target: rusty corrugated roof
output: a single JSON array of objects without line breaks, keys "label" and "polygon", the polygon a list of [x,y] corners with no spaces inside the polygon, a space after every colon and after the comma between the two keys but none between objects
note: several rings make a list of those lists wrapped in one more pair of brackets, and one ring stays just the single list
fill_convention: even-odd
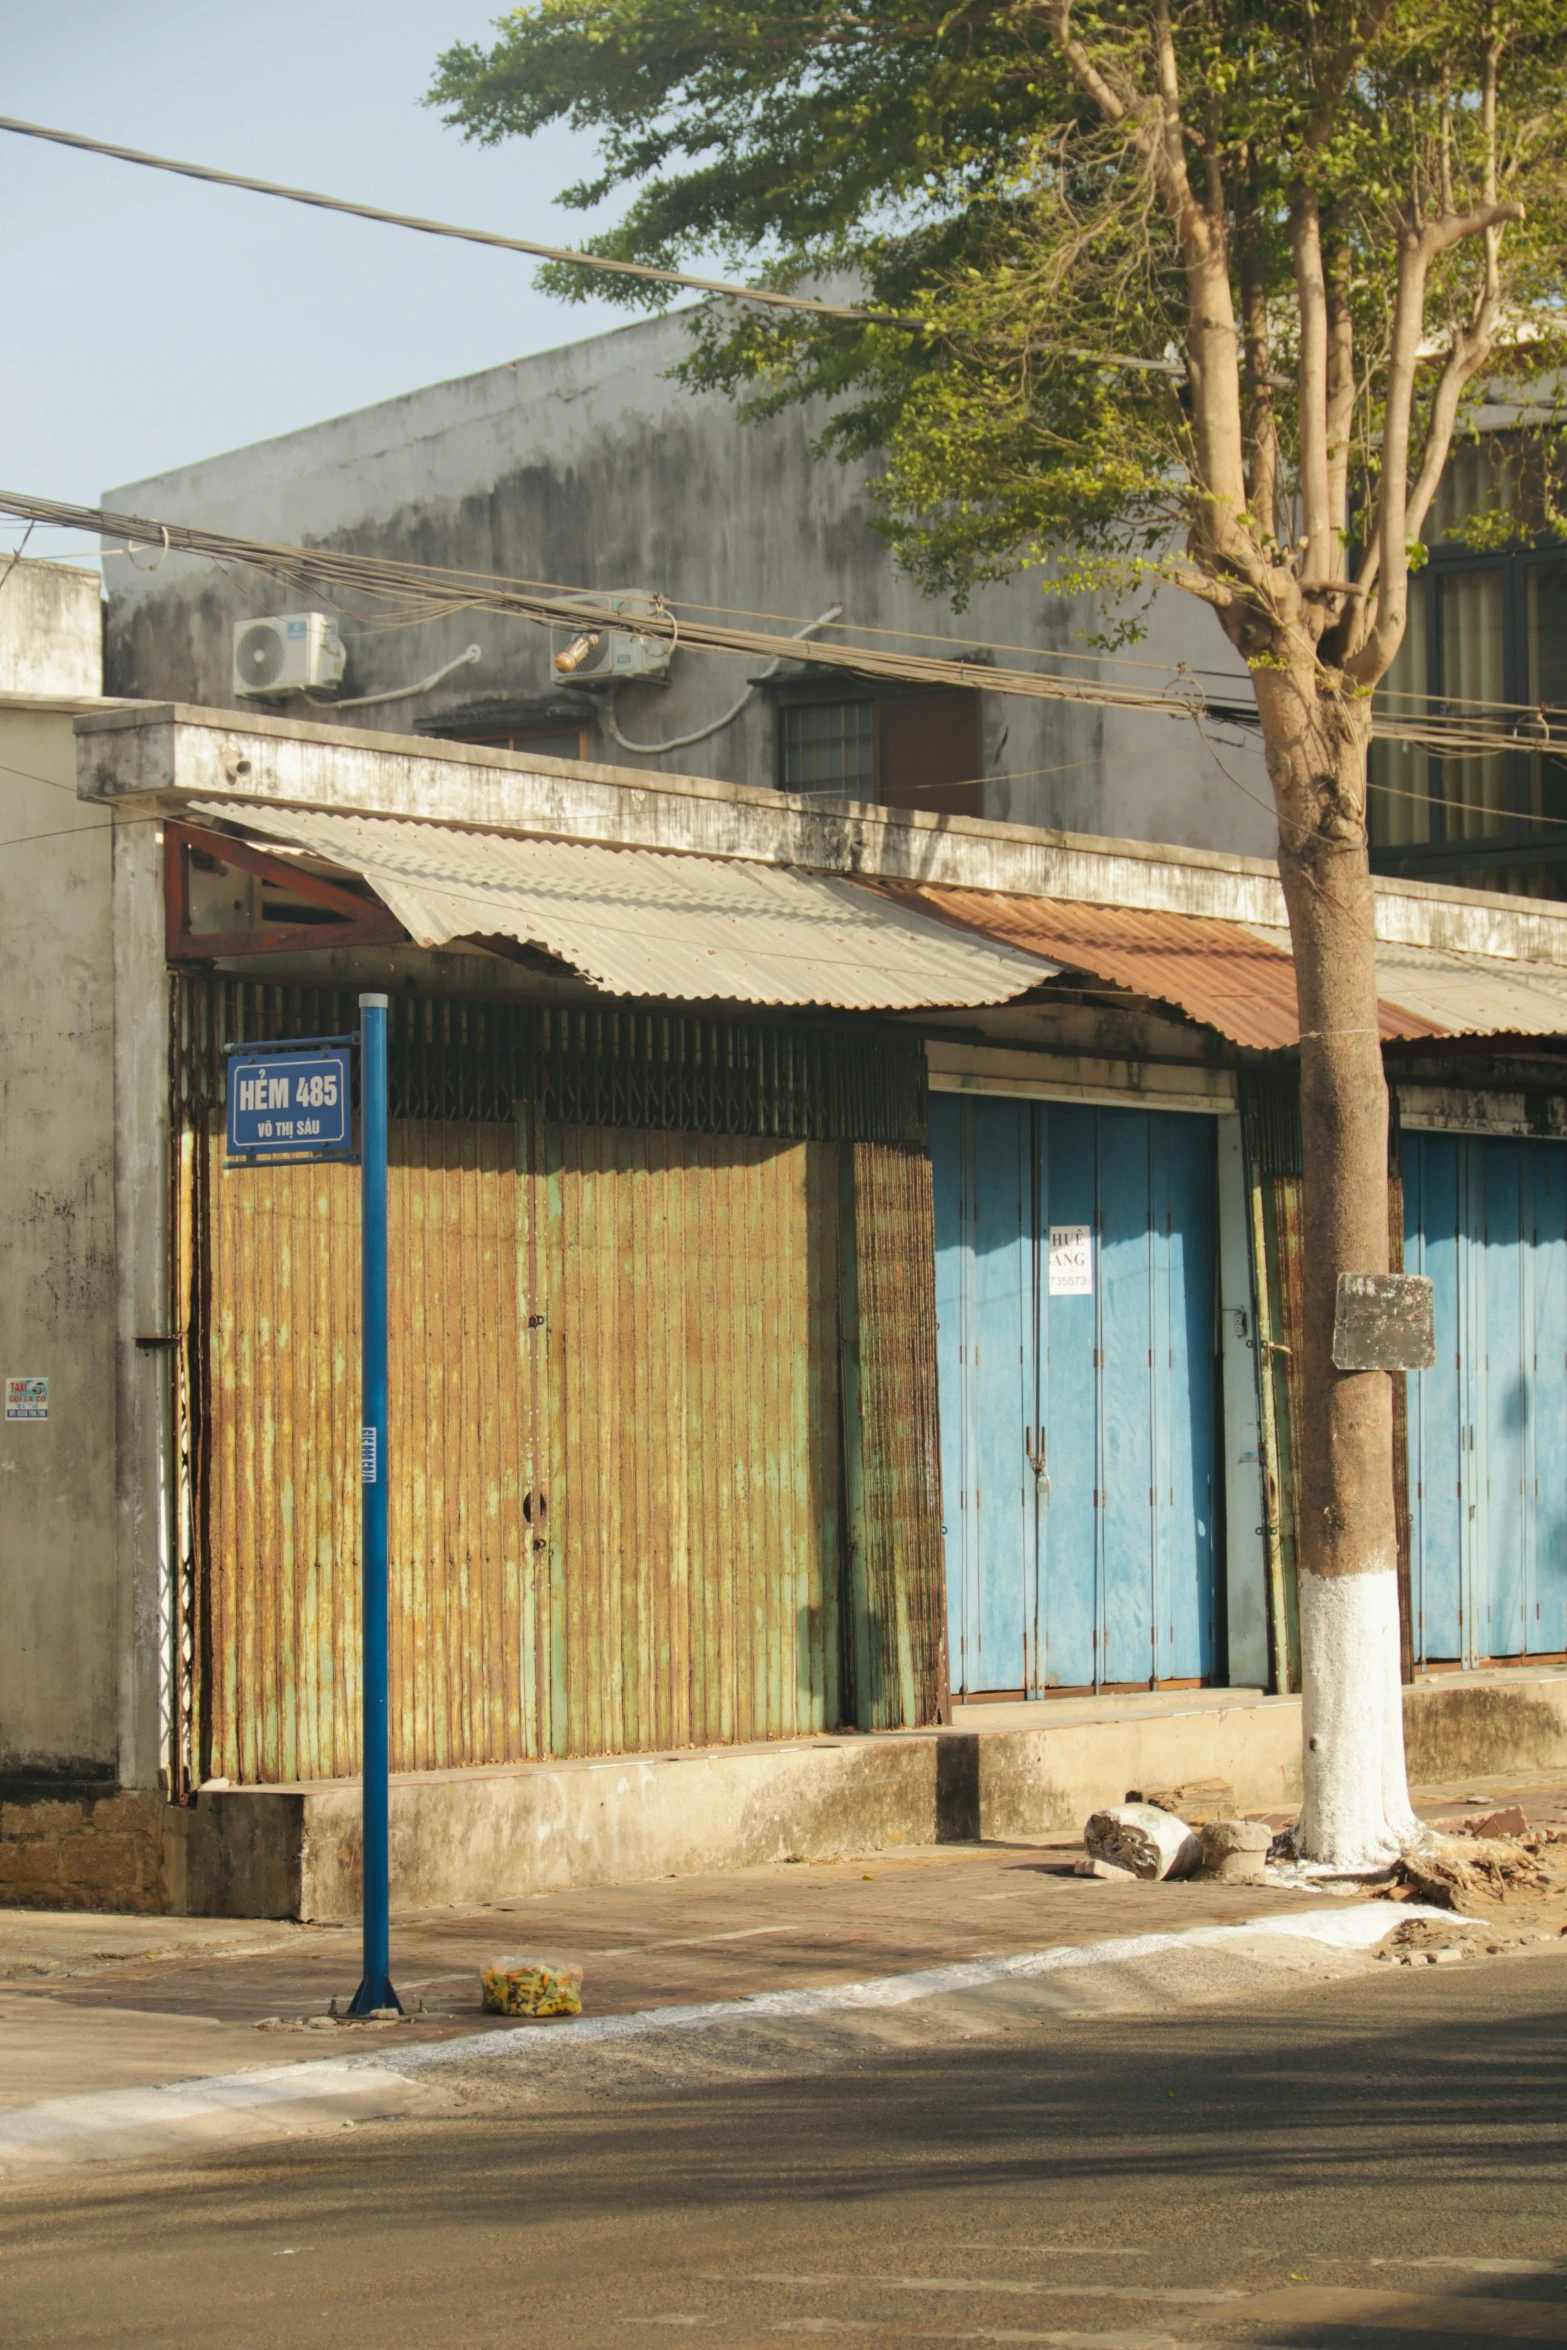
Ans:
[{"label": "rusty corrugated roof", "polygon": [[[1247,925],[1213,917],[1023,897],[967,888],[897,884],[890,894],[947,920],[1178,1008],[1242,1046],[1269,1051],[1298,1045],[1299,1032],[1294,967],[1286,944],[1278,947]],[[1445,1029],[1418,1011],[1384,1000],[1378,1016],[1385,1039],[1440,1035]]]},{"label": "rusty corrugated roof", "polygon": [[[1510,1035],[1539,1036],[1567,1034],[1567,967],[1415,944],[1377,941],[1378,986],[1383,1004],[1427,1025],[1414,1033],[1449,1035]],[[1287,942],[1287,933],[1252,927],[1262,942]]]},{"label": "rusty corrugated roof", "polygon": [[504,936],[545,948],[610,993],[679,1000],[897,1010],[992,1005],[1012,1000],[1054,974],[1037,953],[853,883],[758,862],[469,831],[448,824],[228,803],[193,803],[191,813],[298,845],[362,877],[420,945],[438,946],[463,937]]}]

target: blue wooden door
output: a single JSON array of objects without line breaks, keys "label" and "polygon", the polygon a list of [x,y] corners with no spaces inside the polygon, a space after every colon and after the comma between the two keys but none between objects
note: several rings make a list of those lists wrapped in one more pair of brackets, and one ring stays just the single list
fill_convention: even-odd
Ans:
[{"label": "blue wooden door", "polygon": [[1410,1133],[1402,1141],[1407,1269],[1432,1278],[1436,1313],[1436,1366],[1409,1378],[1412,1630],[1416,1659],[1476,1664],[1488,1659],[1560,1653],[1567,1644],[1567,1146],[1547,1141]]},{"label": "blue wooden door", "polygon": [[974,1694],[1042,1695],[1046,1690],[1209,1678],[1214,1670],[1216,1601],[1213,1135],[1202,1117],[938,1095],[932,1103],[942,1444],[949,1588],[949,1647],[955,1688]]}]

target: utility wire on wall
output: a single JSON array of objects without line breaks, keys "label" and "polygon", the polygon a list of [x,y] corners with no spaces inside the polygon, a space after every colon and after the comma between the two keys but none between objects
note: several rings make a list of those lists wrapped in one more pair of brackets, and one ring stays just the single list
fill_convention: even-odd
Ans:
[{"label": "utility wire on wall", "polygon": [[[656,638],[697,651],[758,656],[772,663],[796,657],[801,636],[830,625],[825,614],[804,624],[781,619],[781,630],[736,628],[691,615],[709,608],[686,606],[683,620],[663,598],[628,631],[625,616],[610,606],[595,607],[591,592],[324,548],[307,548],[0,491],[0,515],[98,536],[128,552],[132,544],[247,566],[340,608],[343,596],[359,594],[389,602],[410,623],[468,611],[490,610],[575,636],[585,629]],[[862,679],[987,691],[1030,699],[1190,719],[1210,714],[1209,698],[1194,672],[1176,670],[1164,690],[1090,676],[1055,676],[954,652],[951,657],[893,652],[878,644],[826,642],[815,639],[812,662]],[[1376,738],[1427,750],[1442,758],[1567,748],[1567,713],[1521,706],[1482,722],[1433,710],[1421,717],[1376,716]]]},{"label": "utility wire on wall", "polygon": [[[781,656],[773,659],[763,671],[747,685],[744,692],[716,719],[698,729],[658,743],[641,742],[628,737],[620,730],[615,704],[616,688],[611,685],[605,711],[607,730],[620,747],[645,755],[660,755],[700,743],[726,728],[743,712],[761,686],[775,676],[781,664]],[[794,641],[807,641],[822,628],[841,618],[844,607],[834,603],[819,617],[794,631]]]},{"label": "utility wire on wall", "polygon": [[[639,617],[635,630],[628,630],[625,615],[608,606],[595,607],[591,590],[536,588],[494,577],[327,549],[252,540],[174,521],[166,522],[0,491],[0,513],[87,533],[127,548],[134,543],[224,562],[238,562],[331,603],[355,593],[386,599],[417,619],[482,609],[515,616],[574,636],[585,630],[641,635],[698,650],[784,659],[798,655],[798,634],[729,627],[698,619],[679,622],[669,607]],[[866,678],[997,691],[1027,698],[1143,710],[1182,718],[1190,715],[1199,691],[1195,686],[1164,691],[1091,679],[1055,677],[973,659],[932,657],[817,641],[812,661]]]}]

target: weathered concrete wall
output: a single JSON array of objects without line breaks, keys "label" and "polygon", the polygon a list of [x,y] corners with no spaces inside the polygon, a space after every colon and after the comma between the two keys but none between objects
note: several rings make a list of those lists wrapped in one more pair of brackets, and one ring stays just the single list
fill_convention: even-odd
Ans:
[{"label": "weathered concrete wall", "polygon": [[174,1428],[172,1354],[139,1341],[169,1335],[168,1142],[169,1112],[168,1015],[159,829],[153,822],[121,820],[111,834],[114,1004],[113,1073],[115,1200],[115,1475],[113,1496],[116,1562],[117,1742],[119,1775],[127,1786],[155,1788],[166,1756],[163,1725],[170,1712]]},{"label": "weathered concrete wall", "polygon": [[[393,1904],[405,1910],[529,1893],[734,1869],[790,1857],[821,1860],[951,1840],[1027,1838],[1080,1827],[1089,1812],[1134,1787],[1222,1774],[1245,1808],[1288,1807],[1299,1795],[1299,1701],[1249,1698],[1239,1704],[1138,1712],[1135,1703],[1095,1720],[1064,1714],[1027,1729],[917,1733],[726,1750],[394,1778],[390,1797]],[[204,1791],[189,1830],[189,1902],[197,1914],[352,1918],[360,1901],[360,1798],[356,1784]]]},{"label": "weathered concrete wall", "polygon": [[[789,1857],[825,1858],[938,1841],[934,1740],[917,1736],[802,1744],[397,1777],[392,1781],[390,1827],[393,1901],[401,1909],[490,1900],[498,1894],[613,1884],[744,1867]],[[328,1920],[355,1916],[361,1900],[360,1793],[355,1783],[205,1792],[199,1797],[189,1843],[189,1902],[195,1914],[295,1916]]]},{"label": "weathered concrete wall", "polygon": [[[866,807],[844,809],[681,773],[648,777],[626,767],[578,765],[455,742],[432,743],[312,721],[225,715],[197,707],[150,703],[85,714],[78,722],[78,786],[83,796],[116,804],[140,801],[140,813],[180,805],[169,793],[232,803],[237,819],[271,801],[365,814],[422,818],[559,838],[753,859],[835,874],[906,879],[1211,916],[1280,928],[1286,911],[1271,860],[1124,838],[1049,833],[1015,823]],[[1375,894],[1378,939],[1516,959],[1567,965],[1567,913],[1531,899],[1381,878]]]},{"label": "weathered concrete wall", "polygon": [[[1221,1776],[1244,1811],[1288,1812],[1300,1799],[1300,1700],[1246,1695],[1174,1711],[1165,1705],[1041,1706],[1039,1726],[805,1741],[796,1745],[393,1778],[391,1794],[392,1901],[400,1910],[731,1869],[788,1858],[832,1859],[942,1841],[1026,1839],[1079,1830],[1091,1811],[1133,1789]],[[351,1783],[204,1792],[189,1823],[189,1905],[195,1914],[351,1919],[360,1904],[359,1788]],[[1469,1774],[1530,1774],[1567,1769],[1567,1675],[1528,1673],[1408,1690],[1404,1710],[1413,1784],[1439,1785]]]},{"label": "weathered concrete wall", "polygon": [[1465,1776],[1521,1776],[1567,1770],[1567,1673],[1525,1673],[1510,1669],[1492,1674],[1463,1675],[1420,1683],[1406,1692],[1404,1710],[1407,1765],[1411,1784],[1437,1786]]},{"label": "weathered concrete wall", "polygon": [[24,560],[0,566],[0,694],[97,697],[103,690],[103,589],[97,570]]},{"label": "weathered concrete wall", "polygon": [[89,1780],[118,1771],[116,1572],[114,1534],[115,1424],[113,1005],[110,941],[110,829],[104,811],[77,800],[70,711],[20,706],[0,699],[0,926],[6,979],[0,999],[0,1132],[3,1136],[5,1212],[0,1224],[0,1375],[48,1378],[48,1420],[0,1422],[0,1569],[3,1573],[4,1629],[0,1637],[0,1776],[62,1773]]},{"label": "weathered concrete wall", "polygon": [[[621,329],[104,494],[108,507],[294,543],[301,541],[575,588],[642,588],[724,611],[814,617],[838,602],[857,626],[944,634],[966,649],[1057,651],[1072,674],[1093,674],[1091,604],[1043,594],[1038,573],[979,590],[963,615],[899,576],[869,524],[865,469],[813,458],[810,442],[822,419],[802,412],[747,427],[724,398],[686,393],[668,375],[688,345],[679,315]],[[983,813],[1017,822],[1264,853],[1274,846],[1272,818],[1233,786],[1189,722],[991,695],[982,698]],[[593,697],[562,698],[546,633],[524,621],[472,612],[388,632],[345,620],[351,694],[411,684],[477,641],[484,658],[427,698],[343,716],[371,728],[496,715],[547,725],[575,707],[587,715],[591,756],[771,786],[776,774],[771,702],[758,694],[738,721],[693,749],[646,757],[615,746]],[[150,572],[108,555],[110,690],[230,707],[234,620],[300,607],[298,592],[171,555]],[[635,741],[661,742],[707,724],[743,691],[758,659],[677,652],[669,683],[621,690],[620,729]],[[1154,606],[1149,643],[1135,649],[1154,684],[1180,661],[1228,676],[1218,695],[1249,704],[1250,685],[1206,609],[1171,591]],[[1254,734],[1222,753],[1247,790],[1268,794]]]},{"label": "weathered concrete wall", "polygon": [[1079,1829],[1093,1810],[1131,1791],[1217,1777],[1229,1781],[1240,1809],[1259,1812],[1287,1809],[1300,1796],[1300,1700],[1249,1696],[1233,1706],[1197,1707],[1186,1713],[1138,1713],[1134,1708],[1096,1720],[1068,1720],[1034,1729],[977,1734],[976,1823],[972,1833],[994,1841]]}]

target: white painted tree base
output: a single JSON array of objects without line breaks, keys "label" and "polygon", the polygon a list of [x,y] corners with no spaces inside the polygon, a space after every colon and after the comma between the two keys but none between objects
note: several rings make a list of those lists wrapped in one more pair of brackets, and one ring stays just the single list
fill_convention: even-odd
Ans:
[{"label": "white painted tree base", "polygon": [[1383,1869],[1427,1837],[1409,1802],[1404,1745],[1397,1579],[1392,1569],[1327,1578],[1303,1571],[1298,1582],[1303,1670],[1303,1803],[1295,1840],[1302,1859],[1346,1871]]}]

